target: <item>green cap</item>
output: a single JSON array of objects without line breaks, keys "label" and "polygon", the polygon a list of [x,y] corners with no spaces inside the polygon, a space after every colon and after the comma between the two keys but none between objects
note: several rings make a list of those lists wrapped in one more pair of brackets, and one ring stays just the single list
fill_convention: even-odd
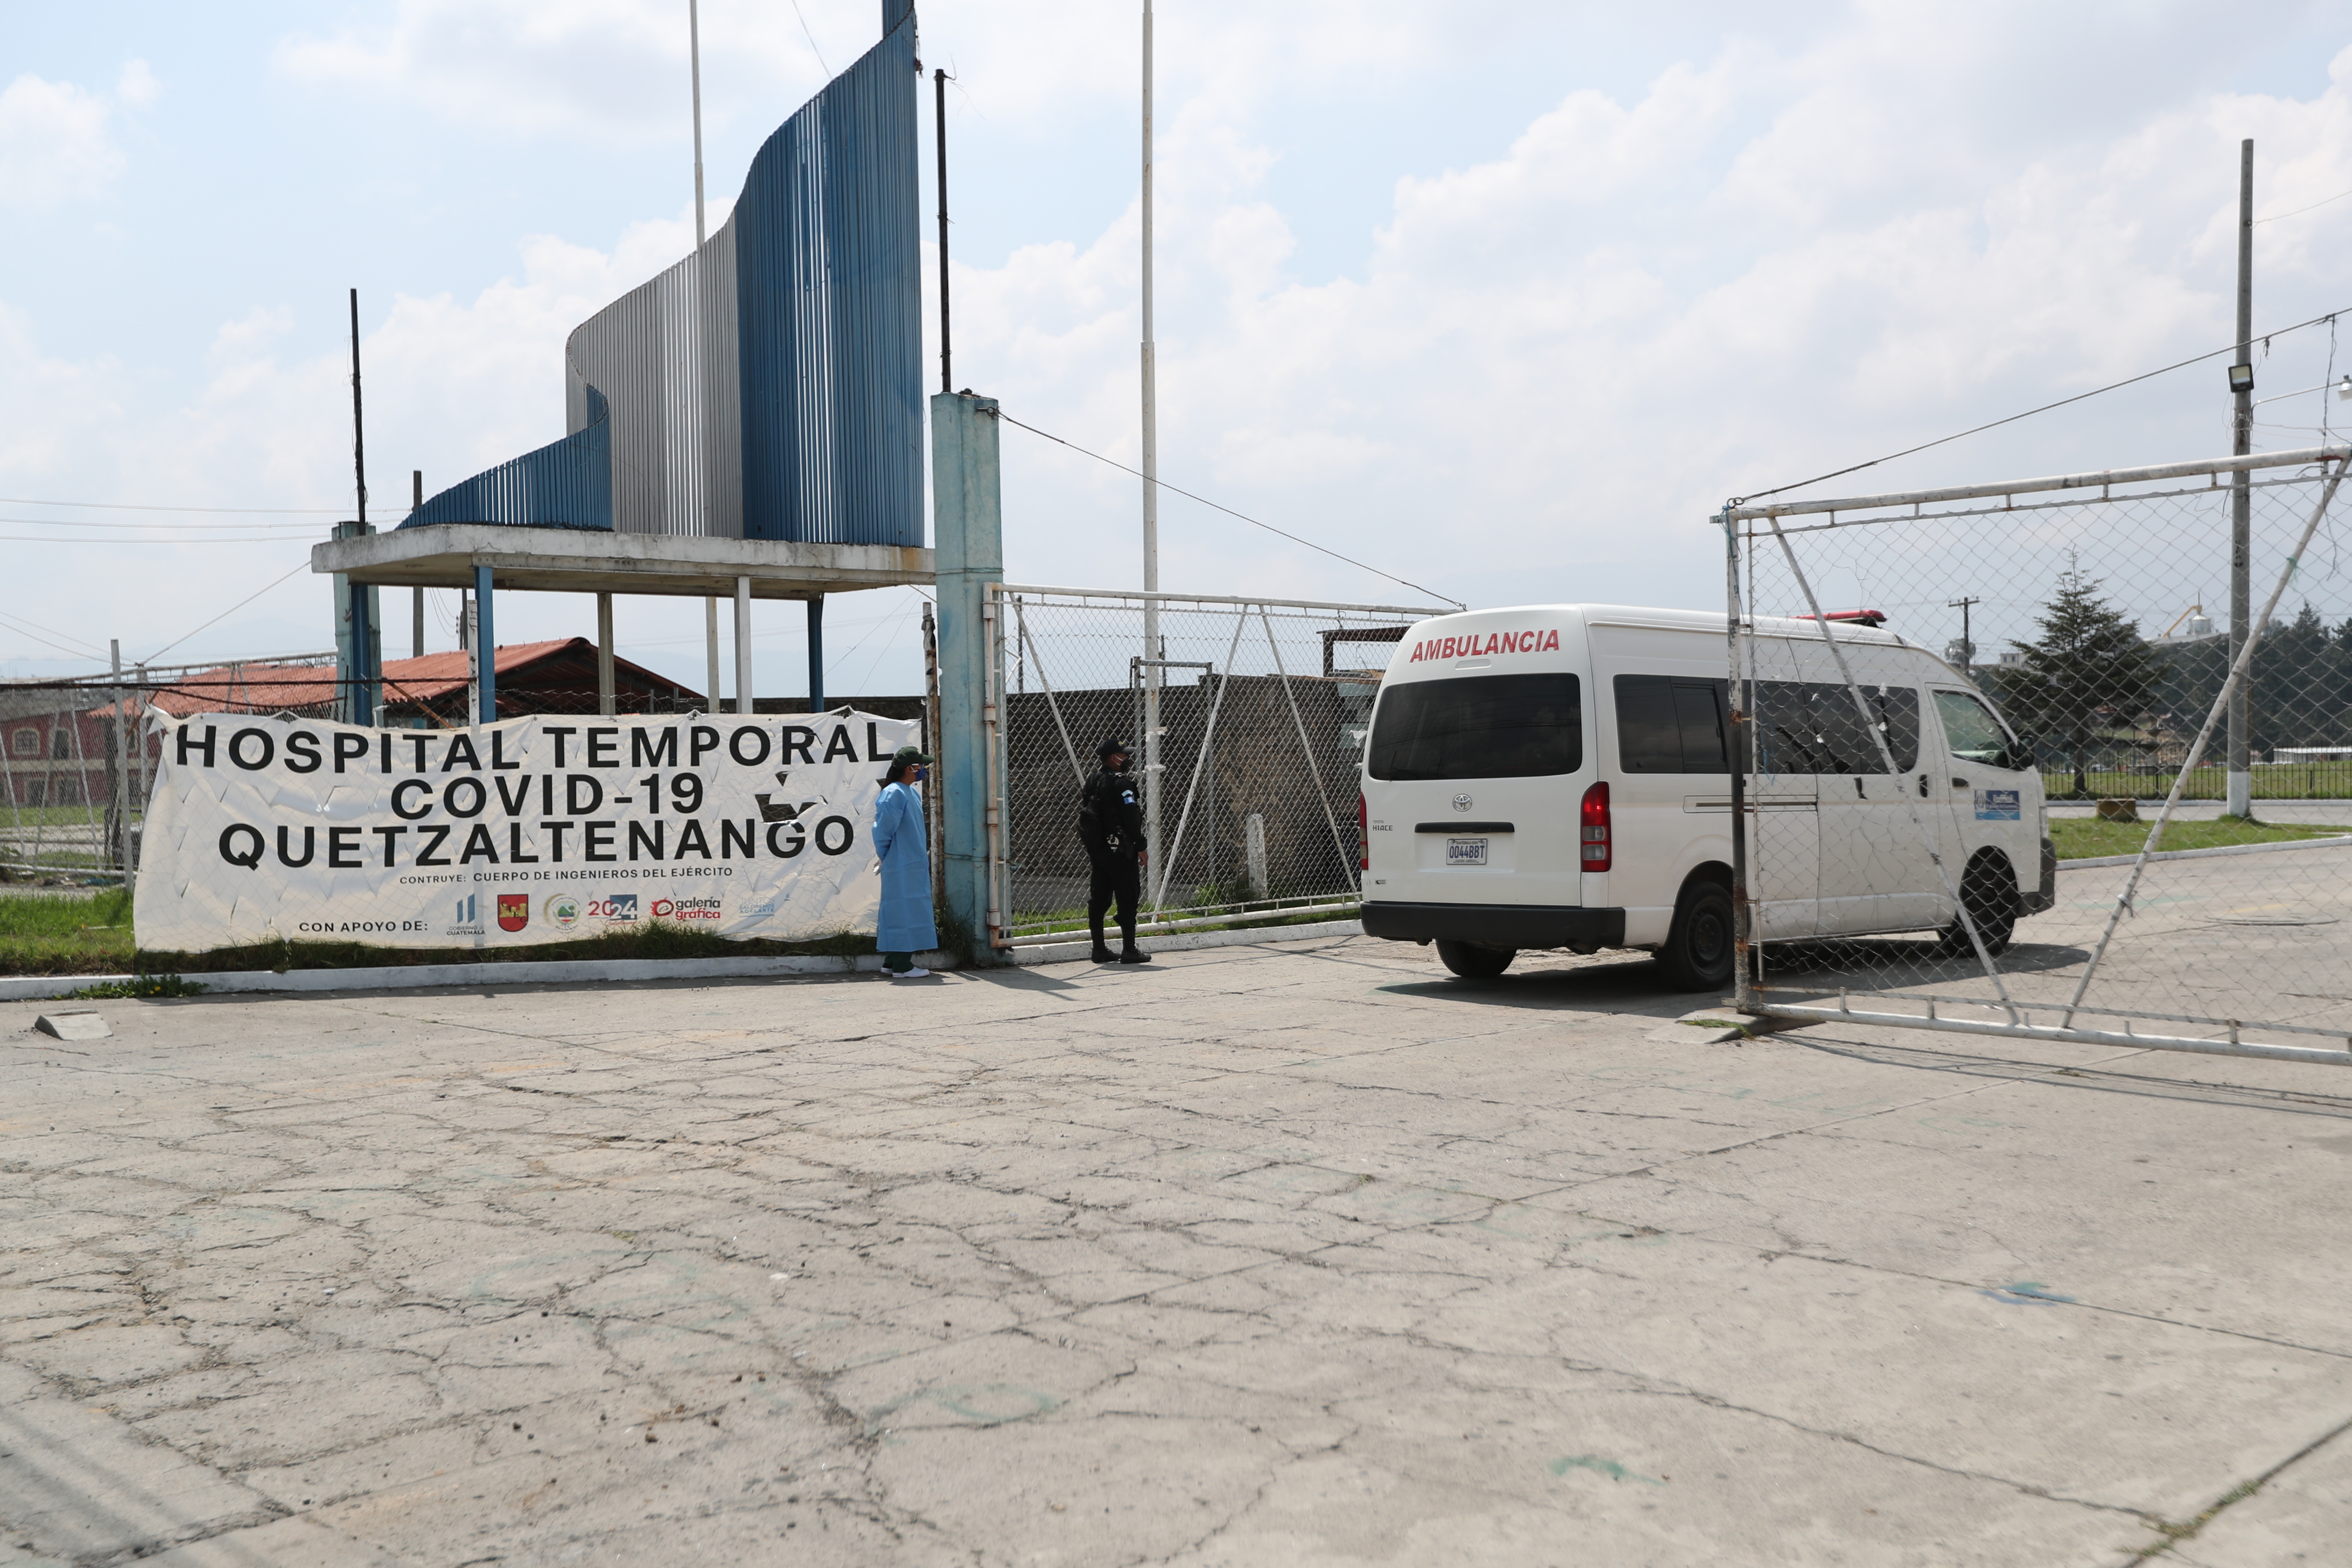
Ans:
[{"label": "green cap", "polygon": [[894,754],[889,766],[894,770],[910,763],[929,764],[936,761],[933,756],[924,753],[916,746],[909,745],[899,748]]}]

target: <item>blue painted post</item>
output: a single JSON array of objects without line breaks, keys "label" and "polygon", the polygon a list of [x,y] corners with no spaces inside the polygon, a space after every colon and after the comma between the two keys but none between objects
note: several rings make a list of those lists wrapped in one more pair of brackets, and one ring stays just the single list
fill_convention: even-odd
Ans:
[{"label": "blue painted post", "polygon": [[379,642],[371,614],[376,589],[355,583],[351,585],[350,621],[352,685],[348,688],[350,721],[360,726],[373,726],[375,721],[373,682],[378,676],[373,657]]},{"label": "blue painted post", "polygon": [[807,601],[807,643],[809,675],[809,712],[823,713],[826,705],[823,647],[823,625],[825,599],[819,594]]},{"label": "blue painted post", "polygon": [[480,702],[479,720],[484,723],[497,721],[495,658],[496,643],[493,626],[492,594],[493,575],[491,567],[478,564],[474,567],[475,595],[477,608],[477,658],[478,661]]},{"label": "blue painted post", "polygon": [[993,637],[985,614],[987,584],[1003,581],[997,400],[961,393],[940,393],[931,397],[940,704],[937,742],[943,846],[943,884],[950,940],[978,965],[1005,962],[992,943],[989,818],[992,806],[989,714]]}]

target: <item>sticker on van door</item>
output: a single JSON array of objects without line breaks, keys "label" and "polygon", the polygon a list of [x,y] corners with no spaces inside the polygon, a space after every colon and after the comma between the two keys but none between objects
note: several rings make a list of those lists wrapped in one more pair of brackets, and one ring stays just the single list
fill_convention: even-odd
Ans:
[{"label": "sticker on van door", "polygon": [[1974,792],[1975,818],[1981,821],[2016,821],[2021,819],[2021,792],[2014,789],[1980,789]]}]

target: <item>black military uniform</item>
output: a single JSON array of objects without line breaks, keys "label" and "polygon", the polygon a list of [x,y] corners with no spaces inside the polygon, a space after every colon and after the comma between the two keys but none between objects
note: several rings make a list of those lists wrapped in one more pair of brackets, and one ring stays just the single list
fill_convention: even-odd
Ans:
[{"label": "black military uniform", "polygon": [[[1105,741],[1097,750],[1103,764],[1083,785],[1078,822],[1080,837],[1092,866],[1088,913],[1093,942],[1092,960],[1098,963],[1144,963],[1150,960],[1135,943],[1136,912],[1140,889],[1140,858],[1145,847],[1144,816],[1139,784],[1126,770],[1129,744],[1117,739]],[[1104,917],[1115,900],[1123,939],[1123,952],[1114,955],[1104,940]]]}]

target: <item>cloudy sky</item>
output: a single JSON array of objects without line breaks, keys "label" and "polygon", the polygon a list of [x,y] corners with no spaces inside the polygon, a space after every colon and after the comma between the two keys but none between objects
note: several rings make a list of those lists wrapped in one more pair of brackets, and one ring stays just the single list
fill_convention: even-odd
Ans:
[{"label": "cloudy sky", "polygon": [[[2230,338],[2238,140],[2257,141],[2257,331],[2351,305],[2352,139],[2352,0],[2216,10],[2210,3],[1515,5],[1505,0],[1163,0],[1159,9],[1161,465],[1167,479],[1474,605],[1565,599],[1717,605],[1720,550],[1705,520],[1719,500],[1858,461],[2217,347]],[[411,0],[66,7],[0,1],[0,661],[9,674],[82,668],[115,637],[130,659],[256,656],[329,646],[328,589],[304,569],[308,543],[351,504],[345,289],[360,289],[374,516],[397,515],[416,468],[431,491],[562,433],[561,341],[576,321],[687,252],[693,234],[685,0]],[[935,0],[921,10],[923,58],[950,69],[957,377],[1030,423],[1129,463],[1136,460],[1138,6],[1120,0]],[[715,228],[758,142],[877,36],[879,0],[708,0],[703,8],[708,183]],[[2222,372],[2209,364],[1831,486],[1871,490],[2159,461],[2227,451]],[[1136,481],[1016,430],[1005,431],[1007,569],[1017,581],[1139,584]],[[1185,500],[1163,506],[1163,585],[1400,604],[1422,596]],[[835,695],[915,689],[915,598],[897,590],[835,600],[828,622]],[[623,652],[699,685],[699,604],[623,601]],[[500,640],[592,632],[589,601],[519,594],[500,600]],[[2326,326],[2273,340],[2264,391],[2319,384],[2336,349]],[[803,690],[796,609],[761,608],[759,689]],[[2332,398],[2266,405],[2260,446],[2309,445]],[[407,594],[386,593],[387,654],[407,652]],[[455,646],[441,595],[429,646]]]}]

